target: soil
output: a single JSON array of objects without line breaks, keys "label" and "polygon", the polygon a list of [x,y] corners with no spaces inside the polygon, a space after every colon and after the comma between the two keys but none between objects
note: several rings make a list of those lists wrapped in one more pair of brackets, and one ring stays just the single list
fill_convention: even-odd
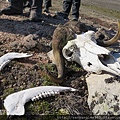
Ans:
[{"label": "soil", "polygon": [[[38,86],[51,85],[58,85],[51,82],[46,75],[44,69],[45,65],[49,66],[54,75],[56,73],[56,69],[55,65],[52,65],[51,62],[47,56],[47,52],[51,50],[51,43],[53,32],[59,24],[64,24],[66,21],[59,19],[53,17],[55,11],[54,7],[50,9],[51,14],[46,14],[43,12],[42,18],[42,22],[30,22],[28,19],[29,12],[28,9],[24,10],[24,14],[20,16],[11,16],[1,15],[0,18],[0,57],[6,53],[11,52],[23,52],[33,54],[33,57],[12,60],[0,73],[0,109],[5,110],[3,105],[3,101],[7,95],[25,89]],[[86,72],[80,68],[80,66],[74,63],[66,63],[65,82],[61,86],[70,86],[74,88],[78,89],[78,92],[70,93],[63,93],[54,97],[46,98],[37,102],[29,102],[26,106],[26,111],[25,115],[92,115],[92,113],[88,107],[87,100],[88,95],[87,86],[86,82],[83,76]],[[116,19],[108,17],[105,17],[95,11],[90,14],[90,11],[86,12],[88,10],[81,7],[80,17],[81,16],[80,21],[91,27],[95,30],[103,26],[106,29],[112,29],[115,31],[117,30]],[[0,0],[0,9],[7,7],[10,4],[2,0]],[[53,7],[56,5],[53,3]]]}]

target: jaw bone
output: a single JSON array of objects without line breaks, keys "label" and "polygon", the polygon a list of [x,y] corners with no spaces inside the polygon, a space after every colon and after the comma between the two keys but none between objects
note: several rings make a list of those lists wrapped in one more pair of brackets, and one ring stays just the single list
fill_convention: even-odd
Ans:
[{"label": "jaw bone", "polygon": [[21,91],[8,95],[4,101],[4,107],[6,108],[7,114],[8,115],[24,115],[25,111],[24,107],[25,103],[31,100],[34,101],[34,100],[38,100],[39,98],[46,97],[57,94],[59,94],[59,92],[68,91],[77,91],[73,88],[69,87],[53,86],[39,86],[41,87],[36,87],[28,89]]},{"label": "jaw bone", "polygon": [[99,74],[103,71],[105,71],[118,75],[120,75],[120,65],[118,61],[116,59],[110,52],[110,51],[103,47],[99,46],[95,43],[94,36],[93,37],[94,33],[93,31],[89,31],[85,33],[80,35],[77,35],[77,38],[75,40],[69,41],[68,42],[64,47],[62,51],[63,52],[63,56],[69,61],[74,61],[81,65],[83,68],[85,70],[89,72],[94,72],[98,74]]},{"label": "jaw bone", "polygon": [[20,58],[28,57],[32,56],[32,54],[22,53],[14,52],[10,52],[12,53],[8,53],[0,57],[0,72],[5,66],[6,65],[13,59]]}]

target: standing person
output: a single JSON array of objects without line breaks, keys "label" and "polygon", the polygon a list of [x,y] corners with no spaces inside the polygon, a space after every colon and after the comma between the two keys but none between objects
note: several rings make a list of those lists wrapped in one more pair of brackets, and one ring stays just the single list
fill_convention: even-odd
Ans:
[{"label": "standing person", "polygon": [[81,1],[82,0],[64,0],[63,3],[63,11],[62,12],[58,12],[57,15],[60,16],[65,19],[68,19],[69,14],[71,10],[72,7],[72,20],[78,21],[79,17],[79,12]]},{"label": "standing person", "polygon": [[44,6],[45,7],[44,12],[49,13],[49,7],[53,7],[52,6],[51,0],[43,0]]},{"label": "standing person", "polygon": [[[0,14],[11,15],[19,15],[23,14],[24,4],[27,0],[11,0],[10,5],[10,6],[0,11],[2,13]],[[30,5],[30,20],[36,22],[41,21],[42,9],[43,0],[29,0],[31,4]]]}]

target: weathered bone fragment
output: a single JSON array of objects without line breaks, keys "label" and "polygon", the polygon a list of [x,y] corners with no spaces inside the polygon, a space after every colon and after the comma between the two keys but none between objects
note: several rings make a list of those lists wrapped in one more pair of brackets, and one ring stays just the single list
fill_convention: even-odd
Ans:
[{"label": "weathered bone fragment", "polygon": [[23,58],[32,56],[32,54],[22,53],[14,52],[10,52],[12,53],[8,53],[0,57],[0,70],[2,70],[5,66],[6,65],[12,60],[18,58]]},{"label": "weathered bone fragment", "polygon": [[40,98],[51,96],[57,94],[59,94],[59,92],[68,91],[77,91],[73,88],[69,87],[53,86],[39,86],[41,87],[36,87],[28,89],[21,91],[8,95],[4,101],[4,106],[7,112],[7,115],[24,115],[25,111],[24,107],[25,103],[31,100],[34,101],[39,99]]},{"label": "weathered bone fragment", "polygon": [[118,61],[116,59],[110,52],[110,51],[103,47],[97,45],[94,40],[94,33],[93,31],[89,31],[85,33],[80,35],[77,35],[77,38],[75,40],[69,41],[68,42],[64,47],[62,51],[63,52],[63,56],[69,61],[74,61],[81,65],[85,71],[92,72],[99,74],[103,71],[108,71],[106,72],[112,73],[118,75],[120,75],[120,65]]}]

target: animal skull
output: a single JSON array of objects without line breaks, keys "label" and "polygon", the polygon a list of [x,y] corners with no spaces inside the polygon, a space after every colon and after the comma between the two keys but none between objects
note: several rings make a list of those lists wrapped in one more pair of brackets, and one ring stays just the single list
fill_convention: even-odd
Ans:
[{"label": "animal skull", "polygon": [[69,61],[74,61],[81,65],[85,71],[92,72],[99,74],[103,71],[105,71],[118,75],[120,75],[120,65],[118,61],[116,59],[110,52],[110,51],[103,47],[97,45],[95,40],[94,37],[94,31],[89,31],[85,33],[80,35],[76,35],[76,39],[74,40],[68,41],[68,42],[64,47],[62,51],[63,52],[63,56]]},{"label": "animal skull", "polygon": [[59,92],[68,91],[77,91],[73,88],[69,87],[53,86],[39,86],[41,87],[36,87],[24,90],[8,95],[4,101],[4,107],[5,107],[7,111],[7,115],[24,115],[25,111],[24,107],[25,103],[31,100],[34,101],[39,99],[40,98],[51,96],[57,94],[59,94]]}]

